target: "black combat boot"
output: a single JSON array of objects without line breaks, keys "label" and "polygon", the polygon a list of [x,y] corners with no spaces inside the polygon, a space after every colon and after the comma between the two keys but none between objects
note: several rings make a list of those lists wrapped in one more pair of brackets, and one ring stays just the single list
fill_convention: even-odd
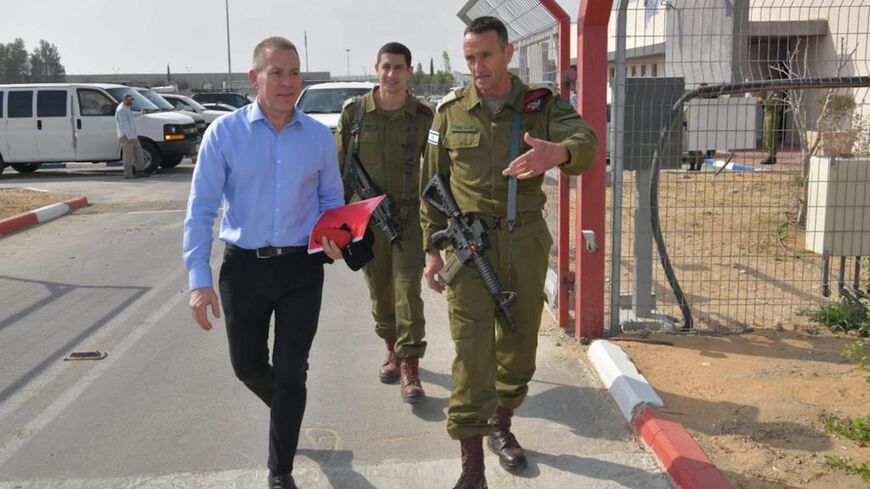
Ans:
[{"label": "black combat boot", "polygon": [[527,462],[524,450],[517,441],[515,437],[510,430],[513,411],[499,406],[494,416],[490,419],[490,423],[495,426],[495,430],[488,438],[487,444],[490,450],[499,456],[500,465],[508,471],[517,471],[526,468]]},{"label": "black combat boot", "polygon": [[482,435],[476,435],[474,436],[460,440],[461,448],[462,474],[453,489],[488,489],[485,477],[484,468],[484,459],[482,443]]}]

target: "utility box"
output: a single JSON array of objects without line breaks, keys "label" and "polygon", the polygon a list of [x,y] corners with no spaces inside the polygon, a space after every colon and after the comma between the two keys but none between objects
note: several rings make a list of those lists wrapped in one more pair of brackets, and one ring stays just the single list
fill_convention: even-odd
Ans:
[{"label": "utility box", "polygon": [[810,163],[810,171],[808,176],[807,217],[805,241],[805,248],[814,252],[831,256],[870,256],[870,157],[853,158],[813,157]]},{"label": "utility box", "polygon": [[[652,159],[659,142],[661,130],[670,124],[671,107],[685,92],[684,78],[626,78],[625,102],[624,150],[623,169],[627,171],[644,170],[651,169]],[[682,162],[682,147],[683,125],[681,119],[675,126],[665,146],[660,163],[660,169],[680,169]],[[682,119],[682,109],[678,115]]]}]

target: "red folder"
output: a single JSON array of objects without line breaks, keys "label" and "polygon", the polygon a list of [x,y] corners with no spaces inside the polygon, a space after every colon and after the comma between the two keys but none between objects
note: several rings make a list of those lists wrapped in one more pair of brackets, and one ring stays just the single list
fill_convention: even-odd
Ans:
[{"label": "red folder", "polygon": [[323,250],[322,239],[324,235],[333,239],[334,233],[343,225],[347,225],[353,242],[360,241],[363,237],[373,212],[386,196],[381,195],[372,198],[352,203],[341,207],[330,209],[322,213],[315,223],[310,235],[307,253],[312,254]]}]

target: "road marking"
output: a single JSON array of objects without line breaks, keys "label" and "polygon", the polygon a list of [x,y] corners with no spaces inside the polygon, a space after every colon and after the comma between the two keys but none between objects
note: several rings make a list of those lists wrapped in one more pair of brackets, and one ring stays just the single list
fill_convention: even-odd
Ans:
[{"label": "road marking", "polygon": [[186,209],[175,209],[171,210],[165,210],[143,211],[137,211],[131,212],[125,213],[129,215],[152,214],[171,213],[186,212]]},{"label": "road marking", "polygon": [[[0,447],[0,465],[4,464],[22,447],[33,438],[121,357],[161,319],[182,301],[188,298],[185,293],[177,293],[146,319],[141,326],[134,328],[111,352],[109,356],[64,392],[41,413],[25,425],[15,437]],[[92,336],[83,338],[79,345],[87,341],[92,344],[104,341],[113,331],[126,323],[132,315],[144,307],[155,296],[168,288],[174,289],[185,282],[186,270],[180,273],[170,275],[142,297],[138,307],[127,309]],[[60,361],[0,405],[0,422],[38,394],[69,366]]]}]

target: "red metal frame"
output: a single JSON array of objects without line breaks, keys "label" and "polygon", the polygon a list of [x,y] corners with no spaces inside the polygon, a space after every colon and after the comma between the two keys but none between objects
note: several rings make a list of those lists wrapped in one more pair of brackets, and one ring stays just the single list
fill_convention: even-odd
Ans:
[{"label": "red metal frame", "polygon": [[[575,222],[576,274],[580,286],[575,295],[575,338],[598,338],[603,336],[604,326],[605,175],[607,62],[607,30],[613,0],[583,0],[578,13],[577,52],[577,80],[578,110],[598,135],[599,151],[592,168],[578,178]],[[580,230],[591,230],[595,233],[597,252],[588,252]]]},{"label": "red metal frame", "polygon": [[[557,321],[562,328],[567,328],[570,320],[568,303],[569,297],[569,291],[573,285],[573,276],[570,270],[569,244],[570,218],[570,178],[560,172],[558,178],[557,231],[557,310],[558,314]],[[558,37],[559,41],[557,67],[559,88],[561,97],[566,100],[570,97],[569,84],[565,82],[570,62],[570,16],[553,0],[540,0],[540,2],[558,22]]]}]

